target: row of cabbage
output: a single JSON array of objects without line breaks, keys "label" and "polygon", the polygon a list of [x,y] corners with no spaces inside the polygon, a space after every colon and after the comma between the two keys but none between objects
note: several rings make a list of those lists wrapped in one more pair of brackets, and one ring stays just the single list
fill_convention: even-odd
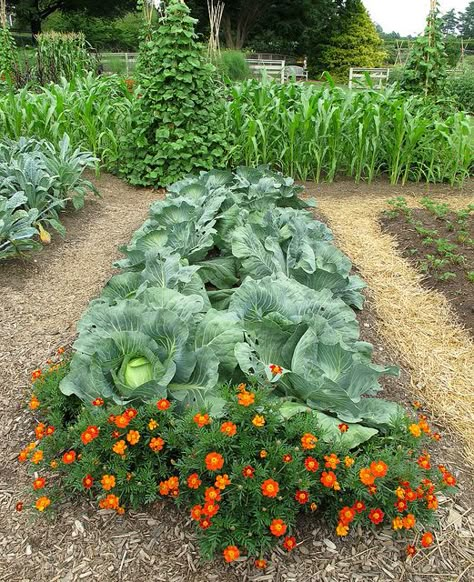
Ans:
[{"label": "row of cabbage", "polygon": [[60,220],[60,212],[66,208],[70,201],[75,209],[82,208],[87,191],[97,192],[92,183],[82,177],[84,169],[94,167],[97,160],[91,154],[72,147],[69,137],[66,133],[56,146],[49,141],[22,137],[18,140],[0,139],[0,260],[17,256],[29,251],[41,249],[43,243],[50,243],[51,236],[49,230],[53,229],[63,235],[66,231]]},{"label": "row of cabbage", "polygon": [[60,385],[64,394],[75,395],[87,402],[100,398],[126,404],[168,397],[184,408],[206,410],[217,418],[225,406],[217,387],[229,382],[256,381],[271,387],[274,395],[284,399],[286,415],[311,408],[321,424],[335,433],[341,420],[354,425],[349,435],[359,443],[372,436],[398,413],[397,405],[374,397],[380,389],[379,376],[398,373],[396,369],[372,363],[372,346],[361,340],[354,308],[362,309],[364,282],[351,273],[351,261],[333,244],[331,231],[312,216],[311,205],[300,198],[302,187],[266,167],[237,169],[235,173],[216,170],[184,179],[171,186],[166,197],[152,204],[149,217],[122,251],[126,257],[115,264],[123,271],[112,277],[99,297],[92,301],[79,324],[70,371]]}]

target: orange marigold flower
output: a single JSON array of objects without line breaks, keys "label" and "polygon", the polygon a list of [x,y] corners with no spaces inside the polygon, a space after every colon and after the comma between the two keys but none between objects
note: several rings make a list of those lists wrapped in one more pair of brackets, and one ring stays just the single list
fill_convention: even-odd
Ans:
[{"label": "orange marigold flower", "polygon": [[335,485],[334,483],[333,489],[336,491],[340,491],[341,488],[339,483],[336,479]]},{"label": "orange marigold flower", "polygon": [[222,455],[216,452],[212,452],[207,454],[205,458],[205,462],[206,468],[210,471],[214,471],[219,470],[223,467],[224,463],[224,459]]},{"label": "orange marigold flower", "polygon": [[348,431],[349,430],[349,426],[345,423],[340,423],[338,426],[339,431],[342,433],[344,433]]},{"label": "orange marigold flower", "polygon": [[227,421],[222,424],[220,428],[220,432],[229,437],[233,437],[235,435],[237,431],[237,427],[233,422]]},{"label": "orange marigold flower", "polygon": [[440,433],[436,432],[434,434],[433,432],[432,438],[433,440],[440,441],[442,437],[441,437]]},{"label": "orange marigold flower", "polygon": [[[292,550],[296,547],[296,538],[293,536],[288,536],[284,538],[283,546],[287,551],[291,551]],[[274,535],[278,535],[277,534],[274,534]],[[282,534],[278,534],[279,535],[281,535]]]},{"label": "orange marigold flower", "polygon": [[365,485],[373,485],[375,481],[375,478],[373,474],[370,469],[371,468],[362,468],[359,473],[359,477],[361,482]]},{"label": "orange marigold flower", "polygon": [[349,526],[341,522],[339,522],[336,528],[336,534],[339,536],[347,536],[349,531]]},{"label": "orange marigold flower", "polygon": [[243,468],[242,473],[243,476],[248,478],[252,478],[254,477],[255,469],[249,465],[247,465],[247,466]]},{"label": "orange marigold flower", "polygon": [[427,505],[427,509],[435,511],[438,507],[438,500],[436,496],[432,494],[428,494],[426,497]]},{"label": "orange marigold flower", "polygon": [[172,476],[167,480],[167,484],[170,490],[174,490],[178,489],[179,485],[179,481],[178,477],[174,476]]},{"label": "orange marigold flower", "polygon": [[45,433],[46,426],[44,423],[40,422],[35,428],[35,435],[38,440],[42,439],[44,437]]},{"label": "orange marigold flower", "polygon": [[124,414],[131,420],[137,416],[138,415],[138,411],[137,410],[133,408],[130,408],[126,410]]},{"label": "orange marigold flower", "polygon": [[241,392],[245,392],[246,390],[246,384],[244,383],[242,383],[237,386],[237,391]]},{"label": "orange marigold flower", "polygon": [[33,482],[33,489],[35,490],[43,489],[46,483],[46,479],[42,477],[38,477],[40,478],[36,478]]},{"label": "orange marigold flower", "polygon": [[123,507],[118,507],[116,511],[117,511],[117,514],[122,515],[125,513],[125,508]]},{"label": "orange marigold flower", "polygon": [[266,450],[262,449],[259,454],[260,458],[266,458],[268,454]]},{"label": "orange marigold flower", "polygon": [[130,418],[126,415],[124,414],[120,414],[122,415],[115,416],[113,421],[118,428],[126,428],[130,422]]},{"label": "orange marigold flower", "polygon": [[202,518],[199,523],[199,527],[204,530],[209,528],[211,525],[211,520],[207,518]]},{"label": "orange marigold flower", "polygon": [[149,446],[152,451],[157,452],[161,451],[163,448],[165,443],[163,439],[160,437],[152,437],[150,441]]},{"label": "orange marigold flower", "polygon": [[425,454],[420,456],[417,461],[418,464],[422,469],[427,470],[431,469],[430,456],[429,454]]},{"label": "orange marigold flower", "polygon": [[196,505],[192,507],[191,512],[191,518],[196,521],[200,521],[202,514],[202,506],[200,505]]},{"label": "orange marigold flower", "polygon": [[32,410],[33,410],[37,409],[40,405],[40,403],[37,397],[33,394],[31,397],[29,404],[29,408]]},{"label": "orange marigold flower", "polygon": [[231,484],[231,480],[229,479],[228,474],[223,474],[225,475],[219,475],[216,477],[215,486],[216,487],[222,490],[224,490],[226,486]]},{"label": "orange marigold flower", "polygon": [[202,512],[209,518],[211,518],[216,515],[220,507],[219,505],[211,501],[206,501],[203,507]]},{"label": "orange marigold flower", "polygon": [[50,463],[50,467],[54,469],[56,469],[58,467],[58,463],[57,461],[53,459]]},{"label": "orange marigold flower", "polygon": [[417,552],[417,551],[414,545],[407,545],[406,552],[409,558],[413,557]]},{"label": "orange marigold flower", "polygon": [[431,430],[427,421],[425,420],[420,420],[418,424],[421,430],[426,434],[430,434]]},{"label": "orange marigold flower", "polygon": [[337,482],[337,478],[333,471],[327,471],[329,472],[324,471],[321,475],[320,481],[324,486],[329,488],[333,488]]},{"label": "orange marigold flower", "polygon": [[255,400],[255,394],[251,392],[243,391],[238,394],[237,397],[239,405],[246,407],[250,406],[250,405],[254,404]]},{"label": "orange marigold flower", "polygon": [[194,474],[189,475],[187,479],[187,486],[192,489],[198,489],[202,482],[199,478],[198,474],[196,473],[192,473]]},{"label": "orange marigold flower", "polygon": [[104,405],[104,400],[102,398],[98,397],[99,398],[95,398],[92,402],[93,407],[94,406],[98,406],[99,407]]},{"label": "orange marigold flower", "polygon": [[112,438],[116,439],[120,437],[120,432],[116,430],[114,430],[111,434]]},{"label": "orange marigold flower", "polygon": [[36,369],[31,373],[31,377],[32,381],[33,382],[40,378],[42,376],[42,372],[40,368]]},{"label": "orange marigold flower", "polygon": [[281,366],[273,364],[270,364],[269,367],[270,370],[273,375],[283,374],[283,369]]},{"label": "orange marigold flower", "polygon": [[93,440],[98,437],[99,432],[96,426],[89,426],[81,435],[81,439],[84,445],[88,444]]},{"label": "orange marigold flower", "polygon": [[361,501],[360,500],[356,501],[352,507],[357,513],[362,513],[366,508],[365,504]]},{"label": "orange marigold flower", "polygon": [[425,532],[422,537],[421,540],[421,545],[426,548],[427,547],[428,547],[433,543],[434,539],[434,538],[431,532]]},{"label": "orange marigold flower", "polygon": [[266,568],[267,566],[267,562],[265,559],[261,558],[255,560],[255,567],[262,570]]},{"label": "orange marigold flower", "polygon": [[270,526],[270,530],[273,535],[278,537],[285,534],[287,529],[287,525],[285,523],[282,519],[273,519]]},{"label": "orange marigold flower", "polygon": [[314,502],[313,501],[310,505],[310,510],[313,512],[317,510],[318,509],[318,505]]},{"label": "orange marigold flower", "polygon": [[44,496],[40,496],[36,501],[35,506],[38,511],[43,512],[44,512],[47,507],[51,504],[51,500],[48,497]]},{"label": "orange marigold flower", "polygon": [[60,355],[62,355],[64,353],[65,349],[64,347],[59,347],[57,350],[57,354]]},{"label": "orange marigold flower", "polygon": [[449,486],[455,486],[457,481],[456,482],[456,478],[450,473],[446,471],[445,471],[442,478],[445,484]]},{"label": "orange marigold flower", "polygon": [[331,455],[326,455],[324,458],[326,462],[325,465],[328,468],[334,469],[335,470],[340,462],[339,458],[333,453],[329,454]]},{"label": "orange marigold flower", "polygon": [[406,496],[405,498],[407,502],[412,502],[416,500],[417,498],[417,494],[412,490],[410,489],[406,491]]},{"label": "orange marigold flower", "polygon": [[343,525],[347,525],[353,521],[355,517],[356,512],[354,508],[348,506],[344,506],[339,512],[339,522],[343,524]]},{"label": "orange marigold flower", "polygon": [[406,494],[406,490],[399,486],[395,491],[395,495],[396,495],[398,499],[404,499]]},{"label": "orange marigold flower", "polygon": [[106,474],[102,476],[101,483],[101,484],[104,490],[108,491],[115,487],[116,483],[116,481],[115,476]]},{"label": "orange marigold flower", "polygon": [[18,501],[20,502],[17,502],[15,507],[16,511],[21,512],[23,509],[24,503],[22,501]]},{"label": "orange marigold flower", "polygon": [[344,459],[344,463],[347,468],[350,468],[355,462],[356,461],[352,458],[348,456],[347,455]]},{"label": "orange marigold flower", "polygon": [[301,442],[303,449],[307,450],[314,449],[318,440],[316,436],[311,433],[305,433],[301,438]]},{"label": "orange marigold flower", "polygon": [[384,517],[384,513],[381,509],[377,508],[376,509],[372,509],[369,513],[369,519],[376,525],[382,522]]},{"label": "orange marigold flower", "polygon": [[169,409],[171,405],[170,401],[166,399],[160,399],[157,403],[156,405],[158,409],[159,410],[163,411]]},{"label": "orange marigold flower", "polygon": [[394,505],[398,512],[403,513],[407,508],[407,504],[405,500],[399,499],[400,500],[396,501]]},{"label": "orange marigold flower", "polygon": [[209,487],[205,489],[205,500],[211,502],[220,501],[221,497],[221,494],[219,489],[213,487]]},{"label": "orange marigold flower", "polygon": [[169,494],[170,490],[168,485],[166,481],[162,481],[159,485],[159,492],[160,494],[165,496]]},{"label": "orange marigold flower", "polygon": [[223,551],[223,555],[226,562],[229,563],[239,558],[240,554],[240,552],[237,546],[233,545],[228,545]]},{"label": "orange marigold flower", "polygon": [[199,428],[201,428],[211,423],[211,420],[208,414],[197,413],[193,418],[193,421],[197,424]]},{"label": "orange marigold flower", "polygon": [[92,486],[94,481],[93,477],[89,474],[87,474],[82,480],[83,487],[86,489],[90,489]]},{"label": "orange marigold flower", "polygon": [[403,523],[403,527],[406,529],[411,529],[415,526],[416,522],[416,517],[412,514],[408,514],[402,519]]},{"label": "orange marigold flower", "polygon": [[34,442],[30,442],[27,446],[25,450],[28,452],[30,452],[36,448],[36,443]]},{"label": "orange marigold flower", "polygon": [[396,516],[392,521],[392,526],[393,530],[397,531],[398,530],[403,529],[404,525],[403,518],[399,516]]},{"label": "orange marigold flower", "polygon": [[36,450],[33,454],[31,458],[31,462],[34,464],[39,464],[43,459],[43,457],[44,455],[42,450]]},{"label": "orange marigold flower", "polygon": [[55,427],[53,426],[48,426],[45,432],[46,436],[48,436],[52,435],[55,431]]},{"label": "orange marigold flower", "polygon": [[27,460],[28,456],[28,452],[26,449],[22,449],[19,454],[18,457],[18,461],[20,462],[24,462]]},{"label": "orange marigold flower", "polygon": [[276,497],[279,491],[279,486],[278,482],[277,482],[272,479],[268,479],[263,482],[261,486],[262,494],[267,497],[272,497],[270,498]]},{"label": "orange marigold flower", "polygon": [[127,446],[124,439],[117,441],[112,447],[113,452],[120,455],[124,455],[127,448]]},{"label": "orange marigold flower", "polygon": [[412,424],[408,427],[410,432],[410,433],[415,437],[417,438],[421,436],[421,429],[419,425],[417,424]]},{"label": "orange marigold flower", "polygon": [[257,413],[252,420],[252,424],[256,427],[258,428],[262,428],[265,424],[265,417],[262,415],[258,415]]},{"label": "orange marigold flower", "polygon": [[148,423],[148,428],[151,432],[152,431],[158,427],[158,423],[156,420],[152,419],[150,419]]},{"label": "orange marigold flower", "polygon": [[371,463],[370,468],[371,473],[375,476],[373,477],[379,478],[384,477],[387,473],[388,467],[386,463],[380,460],[379,461],[375,461]]},{"label": "orange marigold flower", "polygon": [[119,507],[119,499],[116,495],[112,494],[108,494],[104,499],[100,500],[99,505],[100,508],[103,509],[117,510]]},{"label": "orange marigold flower", "polygon": [[317,471],[319,467],[319,462],[314,458],[310,456],[309,456],[305,459],[304,463],[307,470],[313,472]]},{"label": "orange marigold flower", "polygon": [[283,462],[288,463],[292,461],[292,456],[289,454],[284,454],[282,458]]},{"label": "orange marigold flower", "polygon": [[76,459],[76,452],[74,451],[68,451],[64,453],[62,457],[62,460],[64,464],[72,464]]},{"label": "orange marigold flower", "polygon": [[134,445],[138,443],[140,439],[141,436],[138,430],[129,430],[129,431],[126,436],[127,441],[132,445]]},{"label": "orange marigold flower", "polygon": [[297,490],[295,494],[295,499],[298,503],[302,504],[306,504],[309,500],[309,494],[307,491]]},{"label": "orange marigold flower", "polygon": [[417,409],[421,408],[422,405],[421,402],[417,401],[414,401],[412,404],[415,409]]}]

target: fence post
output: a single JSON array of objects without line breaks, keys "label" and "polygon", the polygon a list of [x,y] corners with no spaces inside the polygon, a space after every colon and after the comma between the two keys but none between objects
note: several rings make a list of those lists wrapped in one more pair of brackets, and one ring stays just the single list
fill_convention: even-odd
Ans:
[{"label": "fence post", "polygon": [[129,75],[129,65],[128,52],[125,53],[126,68],[127,78]]},{"label": "fence post", "polygon": [[281,78],[281,83],[284,84],[285,82],[285,67],[286,61],[284,60],[282,61]]},{"label": "fence post", "polygon": [[349,89],[352,89],[353,70],[352,66],[350,69],[349,80]]}]

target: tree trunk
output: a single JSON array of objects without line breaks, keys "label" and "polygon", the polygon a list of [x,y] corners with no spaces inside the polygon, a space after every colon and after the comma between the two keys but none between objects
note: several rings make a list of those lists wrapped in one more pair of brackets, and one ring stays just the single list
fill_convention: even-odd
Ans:
[{"label": "tree trunk", "polygon": [[40,16],[39,15],[37,16],[33,16],[30,21],[31,31],[33,43],[35,45],[36,41],[35,37],[42,32],[42,21]]}]

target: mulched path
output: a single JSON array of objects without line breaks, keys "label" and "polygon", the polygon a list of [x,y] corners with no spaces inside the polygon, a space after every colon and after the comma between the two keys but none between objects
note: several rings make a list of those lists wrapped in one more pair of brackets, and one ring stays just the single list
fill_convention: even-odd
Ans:
[{"label": "mulched path", "polygon": [[[430,238],[444,239],[457,246],[456,253],[464,256],[464,262],[460,264],[451,262],[437,270],[429,269],[423,281],[424,286],[430,289],[435,289],[443,293],[449,300],[453,309],[464,326],[474,337],[474,281],[469,281],[467,277],[468,272],[474,273],[474,247],[457,240],[458,231],[449,230],[447,221],[436,218],[426,209],[414,209],[413,214],[413,219],[422,223],[423,227],[437,233]],[[427,255],[432,255],[438,259],[444,259],[443,255],[438,252],[435,243],[425,244],[422,236],[418,233],[413,225],[407,222],[406,217],[401,214],[393,218],[386,216],[381,216],[381,223],[384,230],[395,236],[403,256],[409,259],[420,269],[426,261]],[[472,215],[468,220],[465,230],[469,233],[470,240],[474,240],[474,218]],[[445,280],[441,277],[447,272],[453,273],[455,277]],[[455,225],[455,217],[448,214],[447,218]]]},{"label": "mulched path", "polygon": [[[439,444],[439,461],[450,462],[463,487],[457,500],[441,500],[441,528],[436,532],[437,544],[408,563],[402,553],[407,541],[394,539],[386,529],[373,533],[355,531],[341,541],[316,516],[301,520],[297,538],[301,541],[297,550],[288,555],[278,548],[271,557],[271,565],[265,573],[257,572],[245,559],[233,566],[226,566],[219,560],[205,565],[199,561],[196,539],[188,518],[166,502],[155,503],[147,512],[131,512],[120,518],[106,511],[98,511],[82,498],[65,505],[52,521],[15,512],[15,504],[31,485],[25,471],[15,460],[19,450],[33,435],[31,415],[22,408],[30,392],[29,373],[54,353],[58,347],[70,345],[75,335],[75,324],[86,306],[113,273],[112,261],[120,256],[116,246],[127,241],[144,219],[150,202],[158,196],[156,192],[134,189],[109,176],[102,176],[96,183],[104,198],[91,200],[83,211],[64,217],[68,235],[64,241],[57,240],[27,261],[0,266],[0,363],[2,372],[0,380],[1,427],[0,452],[0,581],[48,581],[103,580],[109,582],[131,580],[216,582],[259,581],[295,582],[320,581],[380,582],[394,580],[415,582],[470,581],[474,562],[473,525],[468,492],[473,469],[456,458],[457,443],[449,435]],[[362,337],[375,343],[377,359],[384,362],[396,360],[376,335],[373,311],[370,304],[361,317]],[[387,395],[407,405],[410,400],[408,373],[404,372],[400,380],[391,380],[385,387]],[[323,196],[342,197],[351,188],[346,182],[321,187]],[[398,190],[383,183],[378,185],[390,198],[399,194]],[[372,187],[365,187],[369,196]]]}]

